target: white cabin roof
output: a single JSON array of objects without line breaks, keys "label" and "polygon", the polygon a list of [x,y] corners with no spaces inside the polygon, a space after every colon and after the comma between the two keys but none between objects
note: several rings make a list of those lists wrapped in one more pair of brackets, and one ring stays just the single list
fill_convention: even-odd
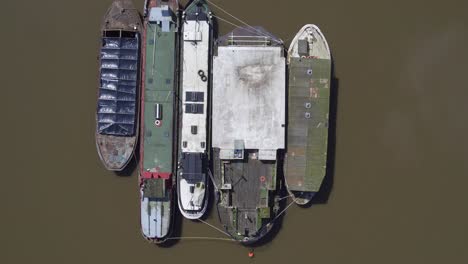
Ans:
[{"label": "white cabin roof", "polygon": [[[183,43],[182,72],[182,105],[183,109],[181,134],[182,152],[196,152],[205,153],[207,145],[207,135],[206,131],[208,94],[208,81],[209,75],[208,68],[209,64],[210,26],[206,21],[193,21],[189,20],[184,23],[183,29],[184,39]],[[207,78],[204,82],[199,72]],[[196,93],[195,100],[191,97]]]},{"label": "white cabin roof", "polygon": [[259,149],[259,159],[269,160],[276,159],[276,150],[285,148],[285,108],[286,100],[285,59],[282,54],[282,47],[248,46],[220,46],[217,55],[213,57],[213,78],[212,147],[227,150],[234,150],[236,140],[242,140],[246,149]]}]

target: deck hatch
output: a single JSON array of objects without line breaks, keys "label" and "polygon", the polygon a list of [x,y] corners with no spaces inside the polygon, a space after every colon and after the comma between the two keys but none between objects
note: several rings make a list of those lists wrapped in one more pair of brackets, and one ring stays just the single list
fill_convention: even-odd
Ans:
[{"label": "deck hatch", "polygon": [[121,136],[133,136],[135,132],[137,107],[136,103],[138,76],[139,38],[130,38],[103,37],[102,42],[100,68],[100,84],[98,104],[97,108],[98,130],[99,134]]},{"label": "deck hatch", "polygon": [[309,55],[309,46],[307,40],[303,39],[299,39],[301,40],[298,40],[298,52],[300,56],[305,56]]},{"label": "deck hatch", "polygon": [[204,92],[186,92],[186,94],[185,98],[186,102],[204,102]]},{"label": "deck hatch", "polygon": [[143,196],[149,198],[156,199],[165,197],[165,180],[161,179],[149,179],[145,181],[145,184],[143,188]]},{"label": "deck hatch", "polygon": [[185,113],[199,114],[203,114],[203,104],[193,104],[187,103],[185,106]]},{"label": "deck hatch", "polygon": [[201,182],[205,180],[205,174],[203,173],[204,169],[203,158],[204,160],[204,155],[200,153],[184,153],[181,159],[181,163],[183,171],[182,175],[181,175],[183,179],[190,183],[194,183]]}]

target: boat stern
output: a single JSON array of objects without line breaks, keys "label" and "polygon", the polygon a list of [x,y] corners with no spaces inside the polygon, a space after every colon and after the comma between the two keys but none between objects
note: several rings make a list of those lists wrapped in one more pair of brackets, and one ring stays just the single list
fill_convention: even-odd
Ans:
[{"label": "boat stern", "polygon": [[183,179],[179,180],[179,193],[178,206],[182,215],[186,218],[192,220],[197,220],[203,216],[207,209],[208,200],[208,196],[206,190],[207,186],[204,182],[190,183]]},{"label": "boat stern", "polygon": [[124,169],[130,161],[133,156],[134,151],[136,144],[136,137],[123,137],[106,135],[102,135],[98,133],[96,135],[96,144],[99,156],[106,169],[113,171],[120,171]]},{"label": "boat stern", "polygon": [[143,181],[140,191],[141,197],[140,203],[141,205],[141,230],[144,237],[151,242],[159,244],[164,242],[169,237],[172,214],[171,202],[172,196],[169,190],[166,189],[165,185],[166,183],[164,179],[147,179]]},{"label": "boat stern", "polygon": [[177,175],[178,177],[177,181],[178,203],[181,214],[188,219],[194,220],[201,218],[206,211],[207,207],[209,194],[208,191],[208,183],[205,171],[206,171],[206,155],[199,153],[182,153],[179,162]]},{"label": "boat stern", "polygon": [[140,32],[142,28],[141,18],[138,11],[134,6],[132,0],[115,0],[108,9],[106,14],[102,22],[102,30],[113,29],[118,29],[126,31]]},{"label": "boat stern", "polygon": [[302,27],[291,42],[290,47],[288,51],[289,57],[315,58],[322,59],[331,59],[331,55],[329,47],[327,42],[319,27],[313,24],[307,24]]}]

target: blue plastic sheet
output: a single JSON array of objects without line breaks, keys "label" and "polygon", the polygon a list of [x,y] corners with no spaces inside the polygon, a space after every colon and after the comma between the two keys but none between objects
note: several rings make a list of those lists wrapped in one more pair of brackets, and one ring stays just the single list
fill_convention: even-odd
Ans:
[{"label": "blue plastic sheet", "polygon": [[137,97],[137,90],[139,78],[139,38],[118,38],[104,37],[102,41],[100,71],[100,85],[97,112],[98,124],[98,131],[100,134],[121,136],[133,136],[136,132]]}]

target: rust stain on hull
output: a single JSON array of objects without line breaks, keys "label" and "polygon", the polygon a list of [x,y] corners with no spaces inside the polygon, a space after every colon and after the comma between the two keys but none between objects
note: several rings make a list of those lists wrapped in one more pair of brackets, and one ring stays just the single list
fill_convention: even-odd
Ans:
[{"label": "rust stain on hull", "polygon": [[120,171],[124,169],[131,159],[136,145],[137,137],[121,137],[117,136],[101,135],[96,132],[96,144],[99,156],[104,165],[105,165],[106,169],[114,171]]},{"label": "rust stain on hull", "polygon": [[[135,125],[135,132],[133,136],[119,136],[100,134],[98,132],[98,126],[96,126],[95,137],[98,154],[106,169],[114,171],[122,171],[130,161],[132,157],[137,144],[139,123],[138,118],[136,118]],[[117,30],[141,33],[142,27],[142,21],[137,9],[136,10],[131,0],[115,0],[108,9],[103,19],[101,27],[101,32],[112,30]],[[136,117],[139,116],[139,95],[139,80],[137,83],[137,93],[136,104],[137,110]],[[96,113],[96,124],[98,124],[98,119]],[[138,73],[138,78],[140,78],[140,73]]]}]

